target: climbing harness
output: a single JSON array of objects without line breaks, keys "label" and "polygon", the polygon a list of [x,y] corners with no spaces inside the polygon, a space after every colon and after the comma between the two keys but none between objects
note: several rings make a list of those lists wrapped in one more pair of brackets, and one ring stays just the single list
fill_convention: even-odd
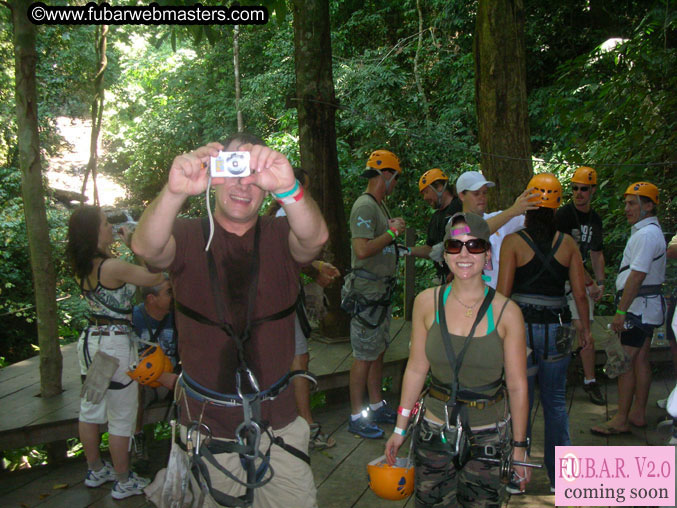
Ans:
[{"label": "climbing harness", "polygon": [[[187,430],[186,448],[189,452],[192,474],[204,492],[208,492],[219,505],[231,507],[246,507],[253,503],[254,489],[262,487],[272,479],[274,472],[270,462],[270,448],[274,444],[309,464],[310,460],[307,454],[285,443],[281,437],[272,435],[268,423],[261,419],[261,403],[275,398],[289,385],[292,378],[301,375],[316,383],[315,378],[308,371],[295,371],[288,373],[268,388],[262,390],[256,377],[248,365],[245,356],[245,345],[251,337],[251,331],[260,324],[281,319],[293,313],[297,307],[297,302],[287,308],[265,317],[256,319],[252,318],[255,305],[259,274],[259,258],[260,220],[256,220],[251,275],[246,315],[246,326],[240,334],[225,319],[226,306],[223,293],[218,287],[218,277],[215,260],[210,249],[206,251],[210,286],[219,321],[213,321],[177,300],[176,309],[189,318],[202,324],[218,328],[232,339],[237,349],[238,365],[235,374],[236,394],[223,394],[204,387],[194,380],[184,368],[176,384],[184,394],[201,404],[203,413],[206,405],[221,407],[241,406],[243,410],[243,420],[236,429],[234,441],[212,438],[210,428],[202,422],[202,415],[196,420],[192,420]],[[207,462],[230,479],[246,489],[245,494],[237,497],[228,495],[213,488],[208,470]],[[219,464],[213,456],[223,453],[238,453],[243,468],[246,472],[246,481],[242,480]],[[210,240],[209,222],[202,220],[202,228],[205,244]],[[270,444],[265,452],[260,451],[261,438],[264,433],[270,438]],[[262,461],[257,466],[256,459]]]}]

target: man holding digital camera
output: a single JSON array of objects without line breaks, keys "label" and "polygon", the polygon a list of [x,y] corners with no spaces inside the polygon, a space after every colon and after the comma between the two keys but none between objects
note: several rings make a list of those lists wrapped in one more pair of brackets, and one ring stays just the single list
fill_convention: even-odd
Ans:
[{"label": "man holding digital camera", "polygon": [[[192,448],[191,461],[209,472],[211,484],[205,506],[243,502],[259,507],[277,506],[316,507],[316,490],[307,458],[309,426],[297,413],[292,390],[288,390],[290,365],[294,356],[294,312],[301,266],[314,260],[328,237],[327,226],[315,202],[305,195],[287,159],[254,136],[239,133],[222,143],[213,143],[175,158],[170,170],[168,183],[142,216],[132,241],[133,250],[151,265],[170,272],[177,306],[176,321],[183,372],[178,384],[182,441]],[[214,221],[175,218],[188,197],[208,191],[210,184],[216,186]],[[237,167],[236,176],[222,176],[223,162],[229,160],[222,150],[249,156],[250,173]],[[288,220],[259,216],[259,210],[268,191],[284,206]]]}]

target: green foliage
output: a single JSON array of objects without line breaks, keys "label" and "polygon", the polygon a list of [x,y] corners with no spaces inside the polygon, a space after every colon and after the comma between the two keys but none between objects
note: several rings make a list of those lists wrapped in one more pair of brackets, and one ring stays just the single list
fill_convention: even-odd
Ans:
[{"label": "green foliage", "polygon": [[[676,160],[677,88],[674,0],[643,1],[626,0],[620,9],[611,2],[529,0],[524,4],[532,146],[535,156],[543,160],[535,169],[553,171],[565,182],[577,165],[587,164],[597,168],[601,182],[593,205],[605,219],[607,278],[611,279],[629,231],[618,198],[629,182],[644,179],[657,183],[663,192],[660,217],[666,231],[675,231],[675,168],[665,163]],[[402,215],[418,233],[421,245],[432,210],[419,197],[417,178],[431,167],[440,167],[454,179],[465,170],[478,169],[477,125],[475,120],[473,38],[477,2],[421,1],[423,29],[419,48],[419,18],[416,0],[397,2],[345,0],[331,3],[333,73],[337,103],[337,145],[345,215],[366,184],[359,176],[372,149],[392,149],[402,160],[403,173],[388,204],[394,215]],[[231,26],[191,27],[114,26],[109,34],[103,171],[118,177],[132,191],[132,203],[142,208],[160,191],[173,157],[236,131]],[[16,163],[12,29],[5,16],[0,33],[0,168],[0,239],[0,315],[7,324],[1,333],[7,362],[32,353],[30,343],[35,341],[35,319],[18,169]],[[290,98],[295,97],[293,21],[282,0],[267,0],[263,3],[275,12],[273,24],[240,27],[241,106],[247,131],[260,135],[295,164],[299,164],[297,113]],[[42,152],[53,154],[63,143],[54,132],[54,119],[60,115],[89,116],[95,59],[93,26],[43,26],[38,31],[38,87]],[[63,261],[67,212],[50,205],[49,218],[58,279],[58,296],[74,295],[59,302],[63,340],[76,339],[86,309]],[[435,270],[430,262],[416,259],[417,291],[429,285]],[[204,214],[204,198],[190,198],[185,213]],[[600,47],[612,35],[625,40],[610,50]],[[418,77],[414,72],[414,59],[418,59]]]},{"label": "green foliage", "polygon": [[3,451],[2,454],[2,469],[11,472],[30,468],[47,464],[47,453],[44,446],[39,446],[37,447],[24,447],[19,449]]},{"label": "green foliage", "polygon": [[[21,174],[16,168],[0,168],[0,178],[4,184],[0,188],[0,235],[2,246],[0,253],[0,313],[4,326],[0,332],[0,340],[4,346],[3,353],[9,363],[24,359],[35,354],[31,342],[36,343],[35,316],[32,278],[21,194]],[[50,232],[50,238],[57,276],[57,292],[60,329],[60,337],[72,341],[76,339],[87,311],[85,305],[79,298],[79,289],[72,279],[65,263],[65,240],[69,213],[64,209],[54,206],[49,206],[47,216]]]},{"label": "green foliage", "polygon": [[622,193],[634,181],[651,181],[661,189],[660,219],[665,232],[674,231],[677,220],[677,201],[673,190],[677,187],[677,174],[675,170],[677,131],[677,76],[674,71],[677,64],[677,50],[665,44],[665,31],[673,33],[677,25],[677,16],[666,12],[660,1],[641,21],[627,39],[613,41],[615,45],[598,45],[592,50],[564,63],[559,67],[556,82],[533,93],[531,105],[532,130],[540,133],[541,157],[546,160],[568,161],[560,166],[549,166],[566,182],[577,165],[584,164],[597,168],[599,183],[593,206],[603,218],[605,229],[605,253],[609,275],[615,275],[628,233],[628,226],[623,214]]}]

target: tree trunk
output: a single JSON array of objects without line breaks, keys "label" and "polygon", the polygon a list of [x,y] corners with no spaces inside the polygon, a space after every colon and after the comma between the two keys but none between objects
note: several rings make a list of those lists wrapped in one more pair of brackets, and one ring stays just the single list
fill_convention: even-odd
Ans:
[{"label": "tree trunk", "polygon": [[478,10],[474,43],[475,69],[475,87],[482,169],[486,178],[496,183],[495,209],[508,208],[525,188],[532,173],[530,137],[527,106],[523,0],[480,0]]},{"label": "tree trunk", "polygon": [[[328,249],[329,255],[326,260],[332,262],[343,273],[350,268],[350,253],[337,156],[335,120],[336,102],[333,83],[329,7],[327,0],[293,0],[296,85],[296,101],[298,113],[300,156],[302,166],[310,175],[310,190],[313,197],[318,203],[328,225],[330,235]],[[321,332],[327,337],[344,337],[349,335],[349,318],[340,308],[340,284],[336,283],[326,290],[330,305],[329,313],[321,325]]]},{"label": "tree trunk", "polygon": [[57,330],[56,281],[51,253],[41,169],[37,111],[36,72],[37,55],[35,46],[36,28],[27,18],[27,8],[31,2],[27,0],[14,0],[11,4],[14,34],[15,62],[15,90],[17,113],[17,130],[19,157],[19,164],[22,174],[22,192],[33,279],[37,317],[37,326],[40,357],[41,396],[50,397],[61,393],[62,356],[59,346]]},{"label": "tree trunk", "polygon": [[92,127],[90,141],[90,156],[83,181],[82,194],[85,194],[88,176],[91,174],[93,187],[93,204],[97,206],[100,205],[96,180],[98,165],[98,144],[102,122],[105,89],[104,82],[104,77],[107,66],[107,41],[108,25],[96,26],[96,35],[95,39],[97,59],[98,60],[97,71],[94,80],[94,96],[91,109]]},{"label": "tree trunk", "polygon": [[240,76],[239,57],[239,25],[234,25],[233,30],[233,51],[234,71],[235,93],[235,100],[238,132],[243,132],[244,128],[243,119],[240,102],[241,94]]}]

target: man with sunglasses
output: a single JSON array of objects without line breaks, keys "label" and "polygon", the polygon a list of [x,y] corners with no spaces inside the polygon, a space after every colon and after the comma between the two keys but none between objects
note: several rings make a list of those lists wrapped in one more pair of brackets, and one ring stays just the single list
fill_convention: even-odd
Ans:
[{"label": "man with sunglasses", "polygon": [[491,259],[487,261],[484,271],[485,276],[489,278],[486,284],[495,289],[497,284],[499,263],[499,257],[502,241],[509,234],[516,232],[524,227],[524,213],[537,208],[529,200],[532,196],[532,189],[527,189],[517,198],[512,206],[508,210],[487,213],[488,195],[488,189],[495,186],[495,182],[487,181],[481,172],[475,171],[467,171],[459,176],[456,183],[456,188],[459,199],[463,202],[463,213],[472,213],[482,216],[490,226]]},{"label": "man with sunglasses", "polygon": [[[375,439],[384,436],[384,431],[375,423],[395,423],[396,413],[381,397],[383,357],[389,341],[391,309],[391,296],[394,287],[398,256],[395,240],[405,229],[405,221],[401,217],[393,218],[384,203],[384,198],[393,192],[401,169],[398,156],[386,150],[376,150],[371,155],[361,176],[368,179],[366,192],[357,198],[351,210],[350,223],[352,241],[351,258],[352,271],[346,276],[342,294],[342,307],[351,315],[350,332],[354,360],[351,368],[349,385],[350,389],[351,414],[348,431],[365,438]],[[370,402],[368,411],[363,408],[363,396],[366,386]]]},{"label": "man with sunglasses", "polygon": [[[603,296],[605,262],[603,252],[603,226],[601,218],[591,207],[591,200],[596,190],[597,178],[596,172],[593,168],[582,166],[577,169],[571,179],[572,201],[558,210],[555,216],[556,225],[558,230],[572,236],[578,244],[583,260],[586,265],[585,282],[589,308],[589,319],[591,323],[594,318],[594,304]],[[606,405],[606,400],[595,377],[595,351],[593,342],[592,347],[580,351],[584,374],[584,380],[583,389],[588,395],[592,403],[598,405]],[[567,298],[572,315],[572,321],[579,335],[581,332],[581,318],[578,314],[570,286],[567,282],[566,291]],[[594,275],[594,279],[590,274],[590,267]]]}]

